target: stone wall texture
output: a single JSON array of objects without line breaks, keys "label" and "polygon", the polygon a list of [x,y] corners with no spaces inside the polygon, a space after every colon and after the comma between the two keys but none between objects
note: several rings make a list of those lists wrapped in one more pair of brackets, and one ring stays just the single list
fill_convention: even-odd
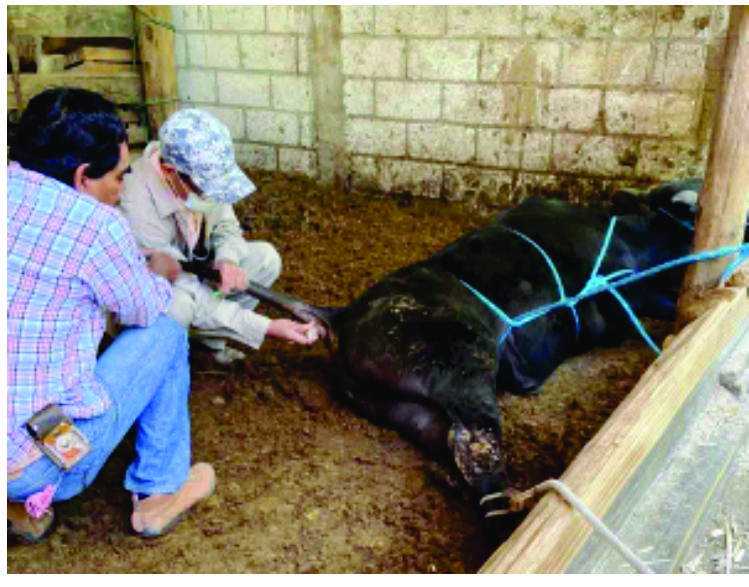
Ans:
[{"label": "stone wall texture", "polygon": [[477,198],[502,204],[539,191],[581,186],[594,191],[703,173],[709,144],[728,19],[728,6],[391,6],[349,5],[332,8],[340,35],[319,39],[313,6],[172,6],[176,35],[179,92],[182,105],[208,108],[228,124],[236,141],[238,157],[247,167],[318,176],[321,162],[319,115],[326,105],[315,103],[316,85],[332,82],[313,72],[321,42],[339,45],[324,55],[339,54],[336,78],[344,106],[332,123],[340,126],[346,185],[454,200]]}]

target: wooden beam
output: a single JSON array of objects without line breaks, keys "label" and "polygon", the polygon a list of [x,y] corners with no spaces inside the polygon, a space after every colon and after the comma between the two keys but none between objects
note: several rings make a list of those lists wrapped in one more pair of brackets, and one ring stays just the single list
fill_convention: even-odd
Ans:
[{"label": "wooden beam", "polygon": [[171,22],[170,6],[166,5],[134,6],[139,54],[142,67],[143,85],[151,137],[154,138],[160,126],[178,107],[178,98],[173,26]]},{"label": "wooden beam", "polygon": [[120,37],[131,38],[133,31],[133,13],[127,5],[7,5],[7,21],[12,22],[17,35],[32,35],[42,37]]},{"label": "wooden beam", "polygon": [[[676,420],[716,356],[733,337],[741,323],[749,317],[749,299],[746,288],[726,288],[719,303],[709,312],[685,328],[654,362],[634,389],[590,442],[586,445],[560,479],[602,520],[625,486],[641,474],[641,467],[648,455],[655,451],[670,423]],[[511,537],[489,558],[480,571],[484,573],[563,573],[590,536],[594,529],[556,493],[547,493]]]},{"label": "wooden beam", "polygon": [[[714,129],[712,135],[704,185],[699,198],[699,208],[695,231],[694,252],[741,244],[743,238],[749,198],[749,6],[732,6],[725,51],[722,89],[719,93]],[[687,271],[682,298],[679,303],[681,316],[691,314],[688,307],[701,292],[716,285],[731,259],[727,258],[691,265]]]},{"label": "wooden beam", "polygon": [[10,19],[7,22],[7,40],[8,44],[7,49],[8,58],[11,65],[11,75],[8,76],[8,95],[7,102],[9,110],[15,106],[15,111],[14,118],[18,119],[24,102],[20,78],[20,54],[14,27]]},{"label": "wooden beam", "polygon": [[[19,79],[22,97],[21,110],[25,108],[29,99],[47,88],[64,86],[71,87],[78,87],[98,92],[117,104],[138,104],[142,102],[140,77],[138,73],[130,72],[111,75],[78,75],[68,72],[43,75],[35,74],[20,74]],[[15,104],[15,94],[12,75],[7,75],[8,104]]]}]

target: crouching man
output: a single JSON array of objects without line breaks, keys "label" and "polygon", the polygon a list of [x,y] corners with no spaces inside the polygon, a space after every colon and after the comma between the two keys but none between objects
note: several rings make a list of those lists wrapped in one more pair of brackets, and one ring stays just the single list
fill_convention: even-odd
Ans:
[{"label": "crouching man", "polygon": [[[135,458],[127,470],[123,486],[133,495],[132,528],[144,537],[158,536],[172,526],[182,513],[213,490],[215,474],[209,463],[192,465],[188,397],[190,386],[186,328],[165,314],[173,297],[170,282],[178,278],[181,267],[165,254],[154,254],[147,265],[122,214],[116,209],[125,176],[130,170],[125,130],[112,104],[98,94],[81,89],[55,88],[32,98],[23,114],[15,141],[10,148],[7,181],[7,360],[7,461],[8,533],[31,543],[42,539],[53,526],[52,502],[71,499],[89,486],[132,425],[136,424]],[[106,325],[106,311],[113,313],[126,328],[98,358],[97,353]]]},{"label": "crouching man", "polygon": [[[287,319],[270,319],[254,311],[258,300],[242,292],[249,279],[268,287],[278,278],[281,268],[281,259],[275,248],[267,242],[245,240],[232,205],[251,195],[257,188],[237,165],[230,133],[227,127],[210,113],[199,109],[182,109],[171,115],[158,131],[159,140],[149,144],[127,177],[120,207],[127,218],[139,244],[143,250],[164,252],[184,265],[185,272],[174,282],[174,296],[168,314],[190,329],[193,336],[211,350],[219,363],[228,364],[245,356],[243,352],[226,346],[228,338],[255,349],[259,348],[267,336],[305,345],[311,344],[316,337],[313,324],[303,324]],[[212,290],[206,271],[217,271],[217,288]]]}]

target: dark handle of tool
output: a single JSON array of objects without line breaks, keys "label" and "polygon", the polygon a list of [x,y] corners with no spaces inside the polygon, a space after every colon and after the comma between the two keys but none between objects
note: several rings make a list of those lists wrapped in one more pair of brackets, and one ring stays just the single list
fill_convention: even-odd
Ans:
[{"label": "dark handle of tool", "polygon": [[[292,296],[288,296],[282,292],[276,291],[249,280],[244,293],[248,293],[265,302],[289,314],[301,322],[307,322],[314,320],[322,324],[329,330],[330,325],[326,316],[317,309],[308,305]],[[183,271],[196,275],[199,279],[216,284],[221,284],[221,276],[219,271],[215,269],[206,261],[181,262]]]}]

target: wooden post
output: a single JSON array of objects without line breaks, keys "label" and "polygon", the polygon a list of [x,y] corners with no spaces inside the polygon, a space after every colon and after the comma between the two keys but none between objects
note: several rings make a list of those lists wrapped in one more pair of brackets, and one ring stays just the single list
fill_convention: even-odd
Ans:
[{"label": "wooden post", "polygon": [[[724,288],[720,303],[681,331],[652,365],[591,441],[587,443],[561,477],[561,481],[600,519],[604,519],[618,502],[625,504],[643,499],[654,476],[679,440],[682,429],[693,413],[691,401],[699,384],[721,351],[734,337],[749,316],[749,299],[743,289]],[[481,569],[480,573],[564,573],[594,532],[589,522],[556,493],[546,493],[514,533],[488,560]]]},{"label": "wooden post", "polygon": [[144,5],[134,6],[139,55],[141,61],[145,100],[147,107],[150,138],[154,138],[160,126],[178,107],[178,98],[173,26],[171,22],[170,5]]},{"label": "wooden post", "polygon": [[[732,6],[725,51],[722,90],[719,95],[704,185],[699,198],[699,209],[695,232],[694,252],[741,244],[743,238],[749,195],[749,6]],[[693,313],[690,309],[706,289],[715,286],[731,259],[725,258],[718,260],[693,264],[688,269],[681,298],[679,302],[679,312],[681,316],[688,316]]]},{"label": "wooden post", "polygon": [[20,117],[23,106],[23,98],[20,77],[20,60],[18,48],[16,40],[14,27],[9,18],[7,24],[7,40],[8,44],[7,51],[12,70],[12,82],[15,101],[15,106],[14,121],[18,121]]}]

